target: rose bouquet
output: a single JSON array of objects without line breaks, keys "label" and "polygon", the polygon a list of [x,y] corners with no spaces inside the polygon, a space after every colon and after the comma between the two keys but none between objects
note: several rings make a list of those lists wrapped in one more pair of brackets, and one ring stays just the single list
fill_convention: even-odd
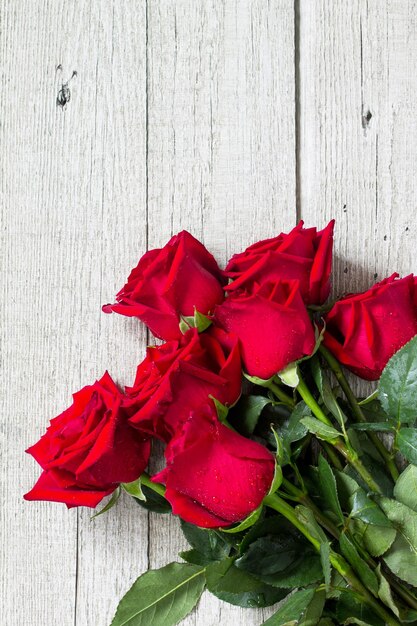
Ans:
[{"label": "rose bouquet", "polygon": [[[105,496],[112,496],[99,514],[113,506],[123,491],[148,510],[177,515],[190,549],[180,554],[181,561],[142,574],[119,604],[112,626],[175,625],[193,609],[205,588],[220,599],[244,607],[263,607],[279,603],[267,625],[297,624],[329,626],[333,624],[384,625],[417,624],[417,278],[393,275],[362,293],[348,295],[331,304],[324,304],[329,296],[334,223],[319,231],[299,225],[290,232],[255,244],[231,258],[223,272],[206,248],[186,231],[174,236],[164,248],[145,253],[112,304],[102,310],[140,318],[163,344],[149,346],[131,387],[121,390],[107,373],[98,381],[73,395],[73,405],[53,420],[43,437],[28,450],[44,471],[25,499],[63,502],[68,506],[96,507]],[[154,440],[164,442],[164,469],[151,476],[146,472]],[[364,398],[355,396],[353,374],[367,381],[379,381],[373,393]]]}]

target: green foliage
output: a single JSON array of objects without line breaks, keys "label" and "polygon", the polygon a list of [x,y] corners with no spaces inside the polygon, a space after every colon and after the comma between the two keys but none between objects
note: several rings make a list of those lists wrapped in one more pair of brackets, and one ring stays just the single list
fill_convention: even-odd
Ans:
[{"label": "green foliage", "polygon": [[235,605],[247,608],[260,608],[274,604],[287,595],[287,591],[270,586],[257,579],[246,571],[239,569],[235,566],[233,558],[229,558],[220,562],[209,565],[206,570],[207,588],[210,592],[220,599]]},{"label": "green foliage", "polygon": [[272,403],[272,400],[262,395],[242,395],[240,399],[232,411],[235,418],[232,423],[240,433],[246,436],[252,435],[257,425],[259,419],[264,408],[268,405]]},{"label": "green foliage", "polygon": [[362,600],[356,597],[353,593],[347,591],[342,593],[337,603],[336,616],[339,624],[357,624],[360,626],[385,626],[384,621],[376,615],[374,611],[367,606]]},{"label": "green foliage", "polygon": [[323,501],[330,511],[335,515],[339,522],[343,524],[344,518],[342,510],[339,502],[335,477],[329,464],[325,458],[320,454],[318,464],[318,470],[320,485],[320,489]]},{"label": "green foliage", "polygon": [[205,568],[184,563],[172,563],[158,570],[151,570],[140,576],[119,603],[115,616],[110,626],[149,626],[174,626],[192,610],[198,601],[204,589],[205,583]]},{"label": "green foliage", "polygon": [[145,496],[146,500],[139,499],[135,496],[135,501],[142,507],[149,511],[157,513],[171,513],[171,506],[169,502],[162,496],[157,493],[153,490],[149,488],[144,485],[141,485],[142,493]]},{"label": "green foliage", "polygon": [[378,580],[376,574],[362,558],[352,540],[343,532],[340,537],[339,542],[342,554],[344,555],[346,559],[352,566],[367,589],[369,589],[376,596],[378,592]]},{"label": "green foliage", "polygon": [[[307,612],[316,594],[316,590],[313,588],[295,591],[282,605],[277,612],[264,623],[264,626],[282,626],[302,624],[307,626],[308,622],[302,621]],[[316,621],[310,621],[310,626],[316,623],[320,617],[322,609],[316,608]],[[320,603],[322,600],[322,594],[320,594]]]},{"label": "green foliage", "polygon": [[327,441],[331,443],[335,442],[340,437],[341,433],[331,426],[323,423],[317,419],[313,417],[306,417],[301,419],[301,423],[311,432],[318,438],[322,440]]},{"label": "green foliage", "polygon": [[395,499],[409,507],[415,512],[417,512],[417,467],[414,465],[409,465],[402,473],[398,479],[394,488]]},{"label": "green foliage", "polygon": [[417,428],[403,428],[399,430],[396,439],[396,443],[401,453],[410,463],[417,464]]},{"label": "green foliage", "polygon": [[110,499],[108,501],[105,506],[100,509],[100,510],[91,517],[91,520],[96,518],[101,515],[105,513],[115,506],[118,501],[121,494],[121,489],[119,485],[112,494]]},{"label": "green foliage", "polygon": [[384,497],[380,497],[380,503],[381,507],[396,529],[397,535],[395,540],[390,548],[383,558],[385,562],[388,566],[398,577],[412,585],[417,587],[417,513],[403,503]]},{"label": "green foliage", "polygon": [[188,561],[200,564],[206,564],[215,561],[219,561],[229,556],[231,550],[231,546],[218,531],[200,528],[181,520],[181,528],[184,535],[193,550],[186,553],[182,553],[181,557]]},{"label": "green foliage", "polygon": [[417,416],[416,409],[417,385],[417,335],[390,358],[381,376],[379,386],[379,399],[383,408],[388,415],[390,420],[395,424],[402,424],[408,426],[415,425]]}]

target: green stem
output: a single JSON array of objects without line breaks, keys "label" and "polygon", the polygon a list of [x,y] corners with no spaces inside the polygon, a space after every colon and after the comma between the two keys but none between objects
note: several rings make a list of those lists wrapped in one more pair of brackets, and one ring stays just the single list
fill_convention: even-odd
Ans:
[{"label": "green stem", "polygon": [[268,384],[268,387],[280,401],[289,407],[293,409],[295,407],[295,403],[293,399],[285,392],[281,389],[279,385],[278,385],[272,381]]},{"label": "green stem", "polygon": [[[332,446],[338,450],[346,460],[357,472],[368,486],[371,491],[378,493],[382,493],[380,488],[371,475],[362,463],[355,452],[344,443],[341,438],[329,442]],[[297,386],[297,390],[305,402],[310,408],[317,419],[328,426],[333,427],[332,423],[319,405],[299,373],[299,383]]]},{"label": "green stem", "polygon": [[140,476],[140,480],[141,484],[149,488],[158,494],[163,497],[165,497],[165,492],[166,490],[164,486],[158,483],[152,482],[149,475],[145,472]]},{"label": "green stem", "polygon": [[[366,419],[360,406],[339,363],[329,350],[321,344],[319,350],[322,355],[334,373],[352,409],[353,414],[357,422],[366,422]],[[394,481],[398,480],[399,473],[394,460],[390,453],[379,438],[375,432],[368,432],[367,434],[383,459]]]},{"label": "green stem", "polygon": [[327,442],[323,441],[319,441],[320,445],[322,446],[333,465],[334,467],[340,471],[343,471],[343,465],[340,460],[336,453],[334,451],[331,445]]},{"label": "green stem", "polygon": [[[378,615],[383,619],[388,626],[400,626],[400,624],[369,592],[356,575],[352,568],[343,557],[333,550],[330,550],[330,560],[331,564],[341,575],[355,592],[359,594],[363,599],[373,610]],[[276,494],[268,495],[264,500],[264,504],[268,506],[284,516],[291,524],[301,532],[319,553],[321,544],[319,540],[312,536],[308,528],[299,520],[293,507],[292,507]]]}]

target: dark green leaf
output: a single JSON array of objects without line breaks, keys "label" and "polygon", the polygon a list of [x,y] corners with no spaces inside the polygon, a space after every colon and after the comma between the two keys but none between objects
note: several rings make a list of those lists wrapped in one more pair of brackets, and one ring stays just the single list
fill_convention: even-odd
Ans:
[{"label": "dark green leaf", "polygon": [[379,582],[379,586],[378,593],[379,597],[392,611],[399,618],[399,611],[397,606],[393,598],[390,585],[381,570],[381,566],[379,563],[376,570]]},{"label": "dark green leaf", "polygon": [[341,551],[347,560],[353,567],[364,584],[374,595],[378,595],[378,580],[374,572],[362,558],[352,540],[344,533],[342,533],[339,540]]},{"label": "dark green leaf", "polygon": [[289,443],[292,443],[301,439],[307,434],[308,430],[306,426],[300,421],[305,417],[312,417],[311,410],[302,400],[295,407],[290,416],[288,421],[280,431],[281,436]]},{"label": "dark green leaf", "polygon": [[330,587],[331,579],[331,574],[330,551],[330,542],[323,542],[320,546],[320,554],[321,564],[323,572],[326,590],[327,593]]},{"label": "dark green leaf", "polygon": [[389,422],[390,418],[389,417],[382,406],[380,400],[374,395],[378,396],[378,389],[372,395],[374,398],[364,405],[360,402],[362,411],[369,422]]},{"label": "dark green leaf", "polygon": [[307,609],[300,622],[299,623],[300,626],[316,626],[318,623],[322,615],[326,599],[326,594],[325,590],[321,589],[317,589],[311,601],[307,607]]},{"label": "dark green leaf", "polygon": [[414,465],[409,465],[402,473],[397,480],[394,490],[394,495],[397,500],[410,508],[415,512],[417,512],[417,467]]},{"label": "dark green leaf", "polygon": [[171,513],[171,505],[165,498],[146,486],[142,485],[142,491],[147,500],[145,501],[135,498],[135,502],[147,510],[157,513]]},{"label": "dark green leaf", "polygon": [[312,417],[306,417],[301,419],[301,423],[305,425],[307,429],[315,435],[320,439],[331,442],[335,441],[339,438],[340,434],[337,430],[333,428],[333,427],[323,423],[317,419]]},{"label": "dark green leaf", "polygon": [[296,516],[309,531],[312,536],[322,543],[327,541],[327,537],[322,529],[318,524],[311,510],[306,507],[302,505],[297,505],[295,509]]},{"label": "dark green leaf", "polygon": [[[349,592],[343,592],[338,600],[336,613],[338,624],[348,624],[357,623],[372,626],[386,626],[383,620],[375,615],[374,611],[370,608],[362,601],[356,598],[356,596]],[[360,620],[358,621],[350,621],[352,620]]]},{"label": "dark green leaf", "polygon": [[151,570],[140,576],[120,602],[111,626],[161,626],[173,626],[181,620],[194,608],[200,597],[205,585],[204,568],[184,563],[172,563],[158,570]]},{"label": "dark green leaf", "polygon": [[293,589],[297,587],[303,587],[315,583],[323,581],[323,573],[321,561],[319,555],[307,549],[304,553],[300,553],[298,559],[289,567],[280,573],[269,575],[257,576],[264,582],[278,588]]},{"label": "dark green leaf", "polygon": [[401,453],[410,463],[417,464],[417,428],[404,428],[399,431],[397,435],[396,442]]},{"label": "dark green leaf", "polygon": [[350,531],[358,542],[363,545],[366,550],[373,556],[377,557],[383,555],[390,547],[394,541],[396,536],[396,531],[394,527],[388,528],[385,526],[379,526],[372,524],[365,523],[358,519],[354,519],[350,521],[349,528]]},{"label": "dark green leaf", "polygon": [[342,524],[344,521],[344,517],[339,502],[335,477],[329,463],[321,454],[319,457],[318,467],[320,486],[320,490],[325,504],[331,512],[332,511]]},{"label": "dark green leaf", "polygon": [[264,622],[264,626],[283,626],[294,623],[295,625],[301,623],[301,620],[313,598],[315,593],[315,589],[306,589],[297,591],[289,597],[274,615]]},{"label": "dark green leaf", "polygon": [[269,398],[258,395],[243,395],[234,408],[234,414],[236,417],[233,422],[239,432],[246,436],[253,434],[263,409],[272,402]]},{"label": "dark green leaf", "polygon": [[416,410],[417,384],[417,335],[390,358],[382,373],[379,385],[379,398],[383,407],[386,412],[394,422],[409,425],[415,424],[417,415]]},{"label": "dark green leaf", "polygon": [[351,516],[370,524],[374,524],[380,526],[391,527],[392,525],[387,517],[380,508],[366,493],[360,486],[359,489],[353,493],[349,500],[351,508]]},{"label": "dark green leaf", "polygon": [[222,560],[229,555],[231,547],[223,537],[218,532],[211,530],[203,529],[188,523],[181,520],[181,528],[185,537],[190,545],[202,555],[208,562]]},{"label": "dark green leaf", "polygon": [[236,565],[239,569],[243,569],[256,576],[270,575],[280,572],[284,570],[295,561],[298,561],[301,545],[293,535],[272,535],[260,538],[253,542],[243,556],[236,561]]},{"label": "dark green leaf", "polygon": [[194,549],[190,549],[192,550],[183,551],[179,553],[180,558],[189,563],[196,565],[205,566],[213,562],[213,560],[208,558],[198,551]]},{"label": "dark green leaf", "polygon": [[394,526],[397,530],[397,536],[388,552],[384,555],[383,559],[390,569],[399,577],[414,586],[417,586],[417,513],[404,504],[395,500],[384,497],[379,498],[381,507]]},{"label": "dark green leaf", "polygon": [[394,432],[394,426],[384,422],[362,422],[360,423],[350,424],[350,428],[354,430],[365,431],[388,432]]},{"label": "dark green leaf", "polygon": [[210,592],[220,599],[232,604],[247,608],[260,608],[274,604],[283,598],[288,593],[284,590],[272,587],[255,578],[245,571],[237,568],[233,562],[233,558],[228,558],[223,561],[211,564],[206,569],[207,587]]}]

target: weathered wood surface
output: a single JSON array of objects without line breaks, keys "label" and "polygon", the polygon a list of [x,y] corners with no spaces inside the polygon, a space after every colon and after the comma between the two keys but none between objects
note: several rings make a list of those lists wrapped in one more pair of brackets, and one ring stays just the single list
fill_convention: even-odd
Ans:
[{"label": "weathered wood surface", "polygon": [[[185,227],[201,239],[221,261],[250,243],[289,228],[301,217],[309,224],[323,225],[331,217],[337,218],[335,292],[361,288],[392,271],[415,272],[417,125],[417,9],[405,0],[321,0],[112,0],[0,0],[1,271],[3,288],[1,302],[1,549],[2,622],[8,626],[107,626],[120,597],[142,570],[168,562],[184,545],[175,520],[149,516],[126,499],[106,515],[90,522],[90,512],[46,503],[24,503],[21,496],[33,483],[39,471],[23,450],[43,433],[47,421],[69,404],[71,392],[99,377],[106,368],[122,383],[130,382],[147,341],[144,329],[137,321],[101,314],[100,305],[110,300],[139,256]],[[243,611],[205,595],[196,611],[183,622],[197,626],[260,624],[271,611]],[[59,89],[76,70],[77,74],[68,85],[72,96],[64,109],[55,104]]]}]

